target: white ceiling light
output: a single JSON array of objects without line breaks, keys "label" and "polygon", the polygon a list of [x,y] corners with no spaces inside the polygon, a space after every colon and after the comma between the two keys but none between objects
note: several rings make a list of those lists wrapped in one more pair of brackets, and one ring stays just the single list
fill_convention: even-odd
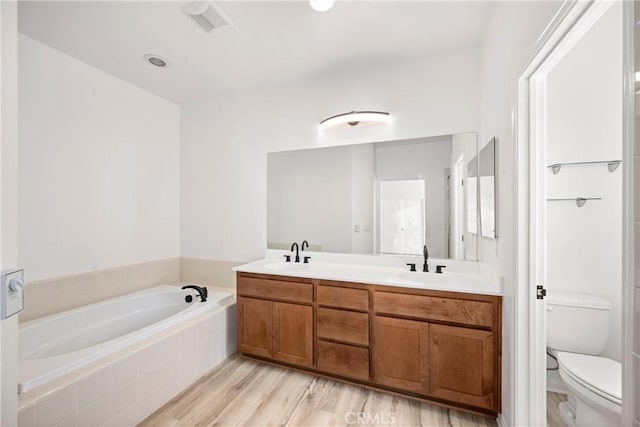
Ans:
[{"label": "white ceiling light", "polygon": [[205,0],[203,1],[194,1],[189,3],[182,7],[183,13],[205,31],[209,32],[217,28],[228,26],[232,24],[229,18],[217,7],[210,1]]},{"label": "white ceiling light", "polygon": [[333,4],[334,4],[334,0],[310,0],[310,4],[313,9],[320,12],[324,12],[327,11],[332,8]]},{"label": "white ceiling light", "polygon": [[370,111],[354,111],[340,114],[328,118],[321,121],[320,126],[321,131],[336,127],[348,127],[352,128],[359,127],[364,127],[377,124],[384,124],[390,122],[390,116],[388,112]]}]

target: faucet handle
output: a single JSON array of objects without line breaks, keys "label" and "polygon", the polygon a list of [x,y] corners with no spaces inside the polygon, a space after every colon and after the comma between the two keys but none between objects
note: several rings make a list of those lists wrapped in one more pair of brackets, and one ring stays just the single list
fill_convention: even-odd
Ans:
[{"label": "faucet handle", "polygon": [[291,262],[291,255],[283,255],[285,259],[285,262]]},{"label": "faucet handle", "polygon": [[436,268],[436,272],[437,274],[441,274],[444,272],[441,270],[447,267],[443,265],[437,265]]},{"label": "faucet handle", "polygon": [[413,272],[417,271],[416,270],[416,264],[414,263],[407,263],[406,265],[410,267],[410,271]]},{"label": "faucet handle", "polygon": [[305,256],[303,262],[304,264],[308,264],[310,259],[312,258],[309,256]]}]

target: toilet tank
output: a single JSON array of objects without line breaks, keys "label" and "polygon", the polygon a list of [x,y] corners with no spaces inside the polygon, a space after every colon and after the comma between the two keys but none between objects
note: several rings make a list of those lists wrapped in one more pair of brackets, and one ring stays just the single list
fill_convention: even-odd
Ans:
[{"label": "toilet tank", "polygon": [[611,303],[605,299],[594,295],[574,292],[549,292],[546,300],[547,328],[547,347],[560,351],[564,351],[590,355],[598,355],[603,352],[608,339]]}]

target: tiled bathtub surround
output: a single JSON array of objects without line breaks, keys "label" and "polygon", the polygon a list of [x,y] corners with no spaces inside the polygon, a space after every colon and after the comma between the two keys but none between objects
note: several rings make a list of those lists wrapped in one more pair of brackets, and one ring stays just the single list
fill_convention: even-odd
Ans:
[{"label": "tiled bathtub surround", "polygon": [[130,265],[114,268],[27,283],[25,290],[25,310],[20,313],[19,322],[26,321],[67,310],[162,284],[180,284],[180,258],[169,258],[160,260]]},{"label": "tiled bathtub surround", "polygon": [[236,280],[235,273],[231,269],[246,262],[218,261],[209,259],[189,258],[180,258],[181,282],[195,283],[206,286],[215,286],[221,288],[228,288],[235,291]]},{"label": "tiled bathtub surround", "polygon": [[35,426],[90,425],[133,426],[153,412],[204,374],[235,352],[235,329],[234,325],[235,303],[193,318],[167,332],[159,334],[118,353],[27,393],[19,395],[19,427]]}]

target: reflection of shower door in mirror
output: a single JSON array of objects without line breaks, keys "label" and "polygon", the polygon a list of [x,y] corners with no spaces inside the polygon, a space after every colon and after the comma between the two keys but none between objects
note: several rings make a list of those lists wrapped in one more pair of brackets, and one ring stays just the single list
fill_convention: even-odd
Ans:
[{"label": "reflection of shower door in mirror", "polygon": [[400,180],[396,181],[380,181],[380,252],[388,254],[420,254],[425,241],[425,232],[424,197],[425,191],[424,180]]}]

